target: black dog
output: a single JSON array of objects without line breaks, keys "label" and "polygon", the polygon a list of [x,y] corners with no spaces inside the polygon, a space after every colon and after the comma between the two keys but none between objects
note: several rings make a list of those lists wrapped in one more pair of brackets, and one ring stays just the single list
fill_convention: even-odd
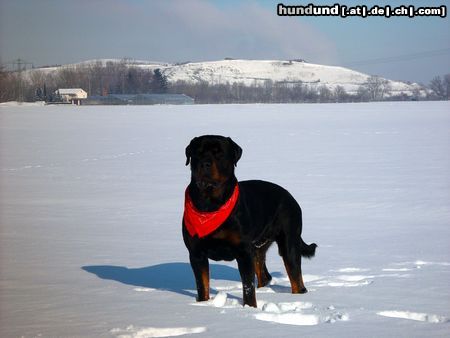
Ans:
[{"label": "black dog", "polygon": [[255,180],[238,182],[234,174],[234,168],[242,154],[242,149],[230,138],[212,135],[207,135],[194,138],[186,148],[186,165],[191,164],[191,181],[186,191],[185,210],[183,220],[183,238],[189,253],[190,262],[195,276],[198,294],[198,301],[205,301],[209,299],[209,259],[230,261],[236,258],[243,285],[243,303],[256,308],[255,285],[255,272],[259,288],[266,285],[272,280],[265,263],[266,252],[274,241],[278,243],[279,253],[282,257],[290,280],[292,293],[303,293],[307,292],[303,282],[301,267],[301,256],[310,258],[315,255],[316,244],[307,245],[301,238],[302,226],[302,213],[300,207],[291,194],[281,187],[269,182]]}]

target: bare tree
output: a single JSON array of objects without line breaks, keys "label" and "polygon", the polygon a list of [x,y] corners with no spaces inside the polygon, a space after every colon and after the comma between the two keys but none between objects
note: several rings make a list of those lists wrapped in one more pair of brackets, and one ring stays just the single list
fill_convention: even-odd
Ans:
[{"label": "bare tree", "polygon": [[335,87],[333,93],[336,102],[345,102],[348,100],[348,96],[349,96],[345,90],[345,89],[343,86],[339,85]]},{"label": "bare tree", "polygon": [[431,80],[429,87],[433,92],[438,99],[450,99],[450,74],[445,74],[442,79],[439,75],[435,77]]},{"label": "bare tree", "polygon": [[331,91],[327,86],[323,85],[321,87],[320,85],[318,92],[319,98],[319,102],[323,103],[330,102],[332,101],[333,95]]},{"label": "bare tree", "polygon": [[414,88],[412,92],[412,100],[416,101],[420,99],[421,95],[421,90],[419,88],[415,87]]},{"label": "bare tree", "polygon": [[378,76],[370,76],[367,80],[362,86],[364,86],[366,90],[369,97],[369,100],[374,101],[383,100],[383,98],[391,93],[391,87],[389,81]]},{"label": "bare tree", "polygon": [[0,102],[8,101],[9,100],[11,96],[10,90],[10,78],[9,74],[4,67],[0,65]]},{"label": "bare tree", "polygon": [[446,74],[445,76],[444,74],[444,83],[446,94],[446,99],[449,100],[450,98],[450,74]]},{"label": "bare tree", "polygon": [[439,76],[435,76],[431,81],[429,86],[430,88],[436,96],[436,97],[440,99],[444,99],[445,97],[445,92],[444,83],[441,77]]}]

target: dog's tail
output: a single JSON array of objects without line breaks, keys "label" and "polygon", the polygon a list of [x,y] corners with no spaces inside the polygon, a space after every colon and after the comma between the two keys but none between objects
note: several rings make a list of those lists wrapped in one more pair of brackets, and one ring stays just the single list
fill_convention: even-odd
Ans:
[{"label": "dog's tail", "polygon": [[309,245],[304,242],[302,238],[300,238],[301,242],[300,252],[303,257],[307,258],[311,258],[315,255],[316,247],[317,249],[317,244],[314,243],[310,244]]}]

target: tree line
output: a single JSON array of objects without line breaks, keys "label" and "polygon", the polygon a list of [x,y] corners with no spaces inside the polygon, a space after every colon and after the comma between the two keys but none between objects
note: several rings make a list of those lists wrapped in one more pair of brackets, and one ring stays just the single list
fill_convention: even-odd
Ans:
[{"label": "tree line", "polygon": [[108,62],[104,64],[100,61],[93,64],[83,65],[78,65],[74,67],[64,67],[55,72],[44,68],[37,71],[11,72],[0,70],[0,101],[34,101],[38,100],[50,102],[57,99],[55,91],[60,88],[81,88],[85,90],[89,96],[113,94],[133,94],[156,93],[165,93],[168,89],[168,82],[159,69],[153,70],[144,69],[134,66],[128,66],[126,62]]},{"label": "tree line", "polygon": [[299,82],[293,83],[268,81],[246,85],[241,83],[225,84],[212,84],[205,81],[194,83],[183,81],[169,83],[160,69],[151,70],[131,65],[124,61],[118,62],[97,63],[72,67],[64,67],[55,72],[43,69],[39,71],[11,72],[0,68],[0,102],[11,101],[34,101],[38,100],[50,102],[58,100],[54,91],[60,88],[82,88],[90,95],[162,93],[170,93],[185,94],[195,99],[195,103],[274,103],[357,102],[391,100],[404,100],[435,99],[446,100],[450,99],[450,74],[435,77],[429,84],[426,96],[420,93],[419,89],[415,90],[412,96],[401,94],[393,96],[389,81],[377,76],[370,76],[366,82],[360,85],[356,93],[347,93],[344,87],[338,86],[331,90],[324,85],[320,86]]}]

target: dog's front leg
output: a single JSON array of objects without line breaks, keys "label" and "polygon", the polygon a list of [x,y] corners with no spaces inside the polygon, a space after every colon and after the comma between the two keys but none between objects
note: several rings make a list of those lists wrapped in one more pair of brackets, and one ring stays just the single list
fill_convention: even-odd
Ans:
[{"label": "dog's front leg", "polygon": [[207,301],[209,298],[209,266],[208,257],[204,256],[190,254],[190,261],[193,272],[195,277],[197,289],[198,296],[196,301]]},{"label": "dog's front leg", "polygon": [[243,286],[243,304],[248,305],[253,307],[257,307],[255,291],[255,272],[254,263],[252,258],[250,254],[246,252],[237,257],[238,268],[239,270]]}]

